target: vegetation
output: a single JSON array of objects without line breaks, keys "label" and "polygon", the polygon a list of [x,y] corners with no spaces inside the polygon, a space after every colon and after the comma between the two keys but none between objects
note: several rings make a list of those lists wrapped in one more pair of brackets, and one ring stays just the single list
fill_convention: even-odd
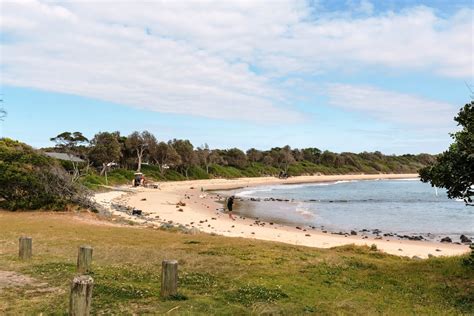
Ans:
[{"label": "vegetation", "polygon": [[459,198],[464,200],[466,204],[474,205],[472,198],[474,195],[474,101],[465,105],[454,119],[462,129],[451,135],[454,140],[449,149],[441,154],[435,162],[420,170],[421,181],[430,182],[433,186],[446,188],[449,198]]},{"label": "vegetation", "polygon": [[0,139],[0,206],[11,210],[24,209],[36,209],[40,208],[53,209],[62,209],[69,203],[85,205],[87,200],[87,195],[80,185],[73,183],[72,178],[56,160],[49,158],[25,144],[8,139]]},{"label": "vegetation", "polygon": [[[383,254],[367,247],[348,246],[331,249],[316,249],[255,240],[214,236],[206,234],[190,235],[174,231],[100,225],[90,219],[74,220],[73,214],[17,213],[0,212],[2,255],[0,259],[1,270],[13,271],[30,276],[45,284],[39,287],[29,286],[3,289],[0,293],[0,314],[20,315],[53,314],[66,314],[70,282],[74,275],[77,246],[90,243],[94,248],[92,277],[95,281],[93,292],[93,314],[163,314],[171,310],[170,314],[217,315],[278,314],[291,315],[314,314],[365,314],[404,315],[414,314],[435,315],[452,315],[471,314],[474,309],[474,269],[462,264],[464,257],[435,258],[416,260]],[[161,262],[164,258],[179,260],[179,295],[173,300],[159,299]],[[26,232],[33,237],[33,260],[26,262],[18,261],[18,236]]]},{"label": "vegetation", "polygon": [[[434,161],[436,157],[426,154],[397,156],[393,155],[388,156],[378,152],[369,153],[365,152],[357,154],[345,152],[340,154],[313,148],[293,149],[289,146],[276,147],[263,151],[252,148],[245,152],[237,148],[223,149],[210,149],[208,144],[195,148],[189,140],[174,139],[167,142],[158,140],[149,131],[135,132],[128,136],[121,136],[119,132],[103,132],[96,134],[86,147],[75,146],[75,154],[88,162],[84,167],[93,166],[96,172],[83,172],[82,183],[91,188],[95,188],[99,185],[105,184],[105,179],[100,179],[97,174],[103,175],[107,172],[108,179],[110,184],[116,184],[131,180],[132,170],[143,171],[147,177],[153,180],[171,180],[244,177],[275,176],[283,172],[291,176],[320,174],[333,174],[366,173],[370,174],[385,173],[415,173],[421,168]],[[66,132],[59,135],[83,135],[78,132],[74,133]],[[64,147],[56,146],[54,151],[63,151]]]}]

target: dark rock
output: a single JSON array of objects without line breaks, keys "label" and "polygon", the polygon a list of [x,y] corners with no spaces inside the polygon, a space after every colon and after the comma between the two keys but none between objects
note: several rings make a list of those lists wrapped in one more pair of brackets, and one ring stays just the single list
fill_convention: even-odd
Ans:
[{"label": "dark rock", "polygon": [[357,232],[353,230],[351,230],[350,233],[352,235],[357,235]]},{"label": "dark rock", "polygon": [[132,211],[132,215],[136,215],[138,216],[142,215],[142,210],[134,209]]},{"label": "dark rock", "polygon": [[471,239],[470,239],[466,236],[465,235],[461,235],[460,238],[461,242],[464,243],[470,243],[472,242]]},{"label": "dark rock", "polygon": [[445,237],[441,239],[441,242],[445,242],[450,243],[452,242],[452,239],[449,237]]}]

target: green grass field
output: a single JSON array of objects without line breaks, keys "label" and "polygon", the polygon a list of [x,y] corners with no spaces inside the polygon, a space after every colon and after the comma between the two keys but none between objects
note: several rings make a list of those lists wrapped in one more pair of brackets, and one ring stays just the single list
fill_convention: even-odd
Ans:
[{"label": "green grass field", "polygon": [[[190,235],[175,231],[156,230],[149,228],[100,226],[91,221],[76,220],[71,213],[18,213],[0,212],[0,271],[15,271],[48,284],[36,288],[31,285],[0,290],[0,314],[67,314],[69,286],[74,275],[77,246],[88,243],[94,247],[92,275],[95,281],[93,293],[93,314],[162,314],[171,310],[170,315],[217,315],[278,314],[289,315],[378,314],[401,315],[413,314],[446,315],[472,314],[474,310],[474,269],[462,264],[462,257],[436,258],[419,261],[383,254],[366,248],[350,246],[324,250],[293,246],[277,243],[207,235]],[[163,300],[159,298],[161,262],[164,258],[179,260],[179,296],[174,300]],[[18,260],[18,237],[25,234],[33,237],[33,260],[26,262]],[[83,218],[90,219],[92,215],[82,214]]]}]

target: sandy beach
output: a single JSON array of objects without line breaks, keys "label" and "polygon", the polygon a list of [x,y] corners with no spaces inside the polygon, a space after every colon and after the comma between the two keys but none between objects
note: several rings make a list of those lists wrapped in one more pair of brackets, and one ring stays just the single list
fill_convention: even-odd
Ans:
[{"label": "sandy beach", "polygon": [[[374,243],[379,250],[395,255],[412,257],[427,258],[431,256],[442,256],[459,255],[470,251],[467,245],[421,241],[401,240],[385,237],[378,239],[372,235],[363,236],[339,235],[324,232],[306,227],[297,228],[274,223],[262,222],[249,218],[244,218],[237,216],[235,220],[231,220],[227,214],[222,212],[222,203],[224,198],[205,191],[212,190],[221,190],[275,184],[293,184],[351,180],[396,179],[415,178],[418,174],[379,174],[375,175],[350,175],[308,176],[294,177],[287,179],[280,179],[273,177],[197,180],[169,182],[160,183],[158,188],[143,188],[121,187],[105,193],[99,193],[95,195],[95,200],[114,215],[149,226],[160,226],[166,223],[172,225],[180,225],[207,233],[211,233],[231,237],[237,237],[258,239],[311,247],[328,248],[350,244],[370,246]],[[142,210],[145,215],[141,217],[133,216],[117,209],[117,205]]]}]

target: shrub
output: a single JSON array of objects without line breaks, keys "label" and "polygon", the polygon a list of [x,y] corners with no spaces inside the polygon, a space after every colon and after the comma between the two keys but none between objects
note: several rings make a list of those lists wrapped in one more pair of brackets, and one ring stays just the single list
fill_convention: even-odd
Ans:
[{"label": "shrub", "polygon": [[82,186],[72,183],[71,177],[64,169],[57,160],[47,157],[40,152],[25,144],[9,139],[0,139],[0,205],[5,208],[12,210],[23,209],[37,209],[41,208],[52,209],[62,209],[67,203],[73,203],[90,206],[90,202],[86,191]]}]

